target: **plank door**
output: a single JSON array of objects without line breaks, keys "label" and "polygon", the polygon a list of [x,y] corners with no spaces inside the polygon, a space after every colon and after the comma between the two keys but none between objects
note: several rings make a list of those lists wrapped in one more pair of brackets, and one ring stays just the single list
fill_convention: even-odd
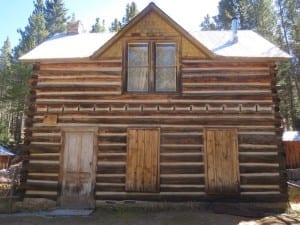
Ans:
[{"label": "plank door", "polygon": [[95,132],[88,132],[84,131],[80,132],[72,132],[65,132],[64,137],[64,154],[63,158],[62,179],[62,187],[61,194],[60,203],[62,207],[71,208],[94,208],[95,206],[94,192],[95,178],[95,155],[94,151],[95,147]]},{"label": "plank door", "polygon": [[159,129],[139,129],[129,128],[127,132],[128,137],[127,150],[127,156],[126,179],[126,191],[131,192],[159,192],[159,163],[160,141],[160,133]]},{"label": "plank door", "polygon": [[239,171],[238,148],[238,137],[236,129],[205,129],[204,134],[205,163],[205,174],[206,192],[209,194],[235,194],[239,193],[239,188],[240,178]]}]

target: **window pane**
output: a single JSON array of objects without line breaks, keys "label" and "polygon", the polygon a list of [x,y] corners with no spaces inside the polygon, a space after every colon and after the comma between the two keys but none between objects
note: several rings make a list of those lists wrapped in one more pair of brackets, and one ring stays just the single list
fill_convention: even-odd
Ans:
[{"label": "window pane", "polygon": [[156,44],[156,65],[157,67],[164,66],[175,66],[176,64],[176,47],[175,43],[158,43],[160,44]]},{"label": "window pane", "polygon": [[128,49],[127,82],[127,91],[138,92],[147,92],[148,90],[148,44],[146,43],[135,43],[134,44],[130,44],[128,45]]},{"label": "window pane", "polygon": [[148,90],[148,80],[147,75],[148,67],[140,67],[136,68],[128,68],[127,85],[127,91],[139,92],[143,92],[143,91],[147,92]]},{"label": "window pane", "polygon": [[141,43],[136,44],[129,44],[128,47],[128,67],[137,66],[148,66],[148,44],[146,43]]},{"label": "window pane", "polygon": [[156,91],[167,92],[172,92],[176,91],[176,44],[174,43],[157,43],[156,46],[155,73],[155,89]]},{"label": "window pane", "polygon": [[156,91],[168,92],[172,92],[176,91],[176,68],[174,67],[169,67],[167,68],[157,68],[156,71]]}]

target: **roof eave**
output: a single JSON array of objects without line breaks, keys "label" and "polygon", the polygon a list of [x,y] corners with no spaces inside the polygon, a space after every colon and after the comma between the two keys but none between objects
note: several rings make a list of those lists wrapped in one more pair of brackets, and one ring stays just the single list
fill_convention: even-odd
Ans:
[{"label": "roof eave", "polygon": [[214,59],[231,60],[248,61],[264,61],[279,62],[277,61],[287,62],[292,58],[290,57],[256,57],[238,56],[228,56],[216,55],[216,58]]},{"label": "roof eave", "polygon": [[27,63],[42,63],[59,62],[72,62],[89,60],[91,58],[89,57],[77,57],[73,58],[48,58],[26,59],[19,59],[20,62]]}]

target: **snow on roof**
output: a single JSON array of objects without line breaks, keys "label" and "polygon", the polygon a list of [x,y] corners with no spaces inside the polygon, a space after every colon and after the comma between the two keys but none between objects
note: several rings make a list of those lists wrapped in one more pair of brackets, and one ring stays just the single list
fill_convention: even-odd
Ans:
[{"label": "snow on roof", "polygon": [[9,151],[9,150],[2,146],[0,146],[0,155],[8,155],[10,156],[15,155]]},{"label": "snow on roof", "polygon": [[287,131],[283,133],[282,140],[285,141],[300,141],[300,131]]},{"label": "snow on roof", "polygon": [[79,34],[70,35],[64,34],[57,34],[52,37],[35,48],[28,53],[19,58],[22,61],[35,61],[51,59],[63,59],[84,58],[88,58],[114,35],[114,33],[83,33]]},{"label": "snow on roof", "polygon": [[[291,57],[286,53],[256,33],[250,30],[238,30],[238,42],[231,42],[232,32],[230,31],[203,31],[191,32],[190,34],[203,45],[216,55],[226,57],[246,57],[278,59],[287,59]],[[115,33],[82,33],[73,35],[59,34],[41,44],[28,53],[19,58],[22,61],[28,61],[32,62],[44,60],[63,59],[68,59],[89,58],[108,41],[112,38]]]},{"label": "snow on roof", "polygon": [[239,39],[235,42],[232,41],[232,31],[202,31],[192,32],[191,34],[201,43],[217,55],[221,56],[230,57],[249,57],[280,58],[291,58],[288,54],[281,50],[273,44],[258,34],[251,30],[238,30],[237,35]]}]

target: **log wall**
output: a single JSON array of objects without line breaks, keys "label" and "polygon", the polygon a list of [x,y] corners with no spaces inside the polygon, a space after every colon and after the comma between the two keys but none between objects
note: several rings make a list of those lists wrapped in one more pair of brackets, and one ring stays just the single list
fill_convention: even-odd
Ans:
[{"label": "log wall", "polygon": [[[277,91],[275,85],[275,69],[273,63],[263,62],[214,61],[182,58],[180,68],[180,93],[166,95],[158,94],[129,94],[123,91],[122,76],[122,61],[118,59],[87,61],[72,63],[52,63],[36,65],[31,82],[32,88],[31,102],[27,121],[26,140],[29,156],[27,168],[26,196],[31,197],[42,197],[56,199],[59,187],[60,156],[62,149],[61,131],[63,127],[98,127],[98,151],[95,195],[97,200],[111,199],[170,200],[202,200],[214,198],[205,194],[205,183],[203,137],[203,128],[237,128],[238,136],[240,183],[240,201],[277,201],[286,199],[286,189],[284,173],[284,154],[280,139],[281,135],[281,124],[278,106]],[[125,193],[126,158],[127,149],[127,127],[160,127],[160,193]],[[46,115],[54,115],[58,118],[52,124],[45,124],[44,120]]]}]

